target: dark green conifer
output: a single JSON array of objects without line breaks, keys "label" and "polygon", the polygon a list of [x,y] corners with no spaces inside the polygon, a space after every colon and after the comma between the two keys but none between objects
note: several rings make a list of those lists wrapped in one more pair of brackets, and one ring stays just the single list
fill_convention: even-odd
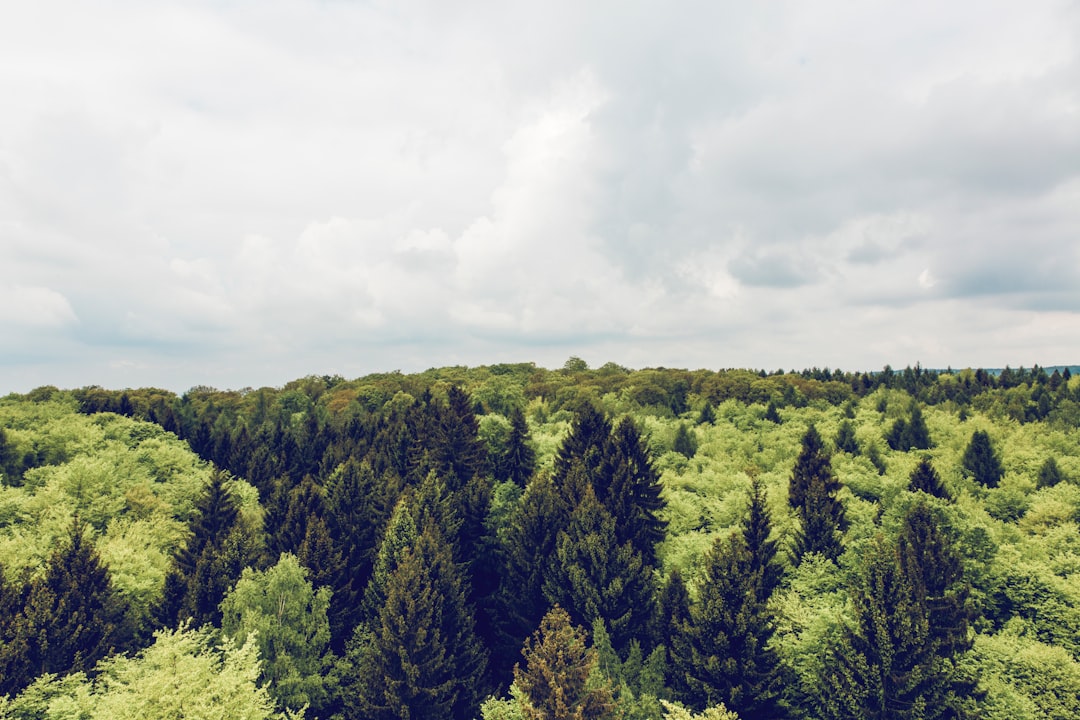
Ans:
[{"label": "dark green conifer", "polygon": [[474,633],[472,611],[466,602],[462,569],[454,561],[448,544],[430,523],[417,538],[413,547],[405,549],[388,579],[384,601],[357,655],[356,681],[358,716],[375,720],[399,720],[403,718],[446,718],[454,720],[472,720],[478,713],[480,679],[485,670],[486,656]]},{"label": "dark green conifer", "polygon": [[[770,400],[763,415],[763,419],[776,424],[782,424],[782,419],[778,411],[776,404],[771,400]],[[787,390],[791,389],[790,384],[784,387]]]},{"label": "dark green conifer", "polygon": [[925,450],[932,447],[932,441],[922,413],[921,408],[918,403],[913,402],[911,410],[910,419],[907,425],[906,434],[904,441],[905,449],[916,449]]},{"label": "dark green conifer", "polygon": [[964,717],[962,702],[954,693],[954,669],[950,661],[955,648],[950,650],[934,630],[925,582],[919,567],[920,560],[931,562],[909,543],[895,546],[879,535],[869,547],[859,578],[852,591],[856,623],[834,651],[830,663],[831,672],[823,677],[823,714],[830,718],[875,718],[903,720]]},{"label": "dark green conifer", "polygon": [[843,553],[842,531],[846,526],[846,517],[843,506],[836,496],[838,485],[834,479],[818,479],[812,482],[806,493],[803,504],[798,508],[800,527],[796,535],[793,557],[797,565],[807,553],[818,553],[831,560],[835,560]]},{"label": "dark green conifer", "polygon": [[945,487],[938,473],[928,457],[923,457],[910,475],[909,490],[913,492],[923,492],[945,500],[951,500],[951,496]]},{"label": "dark green conifer", "polygon": [[1040,489],[1054,486],[1060,483],[1063,478],[1055,458],[1049,456],[1041,466],[1038,474],[1037,483],[1037,487]]},{"label": "dark green conifer", "polygon": [[832,478],[831,459],[815,426],[811,424],[807,429],[801,441],[801,447],[794,466],[789,482],[788,500],[791,507],[797,509],[804,505],[806,493],[811,484],[817,479]]},{"label": "dark green conifer", "polygon": [[613,427],[598,409],[590,403],[586,402],[579,407],[568,434],[562,443],[555,457],[552,480],[561,491],[571,467],[575,464],[581,464],[590,483],[604,461],[606,447]]},{"label": "dark green conifer", "polygon": [[535,451],[531,444],[531,437],[525,415],[519,407],[514,407],[510,415],[511,430],[507,442],[506,452],[502,460],[503,476],[524,489],[536,468],[536,460]]},{"label": "dark green conifer", "polygon": [[835,441],[835,445],[838,452],[845,452],[854,455],[858,455],[860,450],[855,433],[854,425],[850,421],[846,420],[840,424]]},{"label": "dark green conifer", "polygon": [[580,624],[589,625],[598,618],[603,619],[617,651],[624,652],[633,638],[646,637],[653,617],[655,594],[653,571],[629,540],[619,544],[616,536],[615,519],[596,498],[591,486],[587,486],[583,498],[571,514],[565,530],[558,534],[552,565],[545,577],[543,586],[544,594],[550,603],[562,605]]},{"label": "dark green conifer", "polygon": [[614,429],[605,448],[606,457],[600,471],[594,478],[593,486],[597,497],[615,519],[617,543],[630,542],[648,565],[657,565],[656,547],[665,537],[667,522],[659,517],[665,506],[659,474],[652,463],[647,446],[633,422],[625,417]]},{"label": "dark green conifer", "polygon": [[705,559],[706,568],[697,603],[691,606],[690,618],[673,640],[672,655],[675,668],[685,680],[688,692],[682,699],[698,711],[721,702],[744,720],[762,720],[775,717],[777,711],[778,685],[778,658],[768,644],[774,631],[773,618],[766,605],[758,596],[760,583],[743,536],[736,534],[726,539],[718,538]]},{"label": "dark green conifer", "polygon": [[748,514],[743,523],[742,534],[749,553],[751,571],[757,578],[756,591],[759,602],[766,602],[780,582],[782,570],[776,560],[777,551],[777,541],[770,539],[772,524],[765,496],[760,480],[755,477],[752,481]]},{"label": "dark green conifer", "polygon": [[115,650],[122,649],[129,636],[125,619],[126,605],[113,587],[108,571],[86,534],[89,529],[76,518],[63,544],[48,559],[44,575],[29,584],[22,607],[10,622],[8,633],[13,650],[25,653],[23,657],[4,657],[5,673],[0,679],[0,693],[15,693],[43,673],[63,674],[91,670],[98,661]]},{"label": "dark green conifer", "polygon": [[706,424],[714,424],[716,417],[714,408],[711,402],[706,401],[701,410],[696,421],[699,425]]},{"label": "dark green conifer", "polygon": [[997,487],[1004,473],[1000,462],[994,451],[988,432],[976,429],[962,459],[962,467],[979,483],[989,488]]},{"label": "dark green conifer", "polygon": [[687,427],[685,423],[680,423],[677,428],[673,443],[672,450],[683,455],[687,458],[691,458],[696,454],[697,446],[697,439]]}]

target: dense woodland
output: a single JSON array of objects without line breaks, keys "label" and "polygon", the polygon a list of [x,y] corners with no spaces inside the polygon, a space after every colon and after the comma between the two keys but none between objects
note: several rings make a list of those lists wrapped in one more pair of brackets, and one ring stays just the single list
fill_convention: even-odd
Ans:
[{"label": "dense woodland", "polygon": [[841,372],[630,370],[611,363],[595,370],[573,357],[558,371],[522,364],[380,374],[357,379],[307,377],[278,388],[187,391],[42,388],[0,400],[0,718],[151,718],[543,719],[1080,718],[1080,381],[1069,369]]}]

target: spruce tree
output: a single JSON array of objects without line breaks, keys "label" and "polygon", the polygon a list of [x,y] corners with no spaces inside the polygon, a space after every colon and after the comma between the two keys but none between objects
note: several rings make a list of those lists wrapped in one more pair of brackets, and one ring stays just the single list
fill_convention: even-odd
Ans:
[{"label": "spruce tree", "polygon": [[329,614],[331,630],[331,645],[336,652],[341,652],[353,629],[362,620],[361,604],[364,590],[371,576],[375,558],[379,548],[381,532],[386,526],[400,490],[400,481],[394,476],[388,475],[378,480],[370,463],[351,458],[331,474],[327,484],[326,517],[329,530],[341,559],[340,572],[334,581]]},{"label": "spruce tree", "polygon": [[700,711],[721,701],[745,720],[764,720],[776,716],[778,690],[778,658],[769,645],[774,629],[773,619],[765,602],[759,599],[759,577],[754,569],[749,550],[741,533],[725,539],[717,539],[705,560],[705,576],[699,591],[698,602],[691,606],[690,618],[673,641],[674,665],[685,679],[688,691],[682,700]]},{"label": "spruce tree", "polygon": [[584,497],[571,514],[566,529],[558,534],[552,565],[544,580],[543,593],[550,603],[562,605],[579,624],[589,625],[598,618],[604,619],[616,650],[624,653],[633,638],[646,639],[653,615],[655,596],[653,571],[630,541],[619,544],[616,536],[615,519],[597,499],[591,487],[587,486]]},{"label": "spruce tree", "polygon": [[869,547],[858,580],[852,591],[856,622],[833,652],[829,662],[832,671],[823,675],[823,715],[837,720],[855,717],[893,720],[947,717],[947,708],[940,703],[940,659],[936,652],[926,605],[926,590],[911,563],[904,561],[894,545],[878,535]]},{"label": "spruce tree", "polygon": [[854,426],[849,420],[845,420],[841,424],[838,430],[834,443],[838,452],[845,452],[854,455],[859,455],[860,449],[856,438]]},{"label": "spruce tree", "polygon": [[913,492],[922,492],[946,500],[951,500],[951,496],[945,487],[938,473],[928,457],[923,457],[910,475],[909,490]]},{"label": "spruce tree", "polygon": [[555,457],[552,479],[556,487],[561,490],[573,465],[580,464],[590,482],[604,461],[606,454],[606,447],[612,431],[611,425],[600,411],[590,403],[585,402],[579,407],[572,423],[569,433],[563,441]]},{"label": "spruce tree", "polygon": [[716,418],[715,411],[711,402],[706,401],[699,414],[696,422],[700,425],[705,424],[713,424]]},{"label": "spruce tree", "polygon": [[526,664],[514,668],[515,685],[521,690],[521,710],[525,720],[608,720],[617,717],[616,708],[610,687],[605,683],[591,683],[598,662],[596,651],[586,647],[584,630],[572,623],[569,614],[557,605],[544,616],[536,633],[526,642],[522,652]]},{"label": "spruce tree", "polygon": [[[778,411],[776,404],[771,399],[768,403],[763,415],[763,419],[776,424],[782,424],[782,419]],[[786,389],[790,389],[790,386],[786,386]]]},{"label": "spruce tree", "polygon": [[673,441],[672,450],[688,458],[693,458],[697,450],[697,443],[696,439],[685,423],[680,423],[677,428],[676,434]]},{"label": "spruce tree", "polygon": [[390,577],[407,552],[415,545],[418,533],[413,511],[410,505],[411,499],[410,495],[404,495],[397,503],[383,537],[374,563],[371,578],[365,589],[362,607],[364,620],[374,621],[385,602]]},{"label": "spruce tree", "polygon": [[990,438],[987,432],[977,429],[973,434],[970,442],[962,458],[962,467],[979,483],[989,488],[997,487],[1004,473],[1000,462],[994,451]]},{"label": "spruce tree", "polygon": [[479,684],[486,666],[486,655],[474,633],[472,608],[467,605],[462,568],[454,562],[449,546],[432,523],[417,537],[414,547],[406,549],[388,579],[384,601],[364,645],[359,651],[359,663],[356,668],[358,716],[376,720],[408,718],[449,718],[453,720],[471,720],[476,717],[479,704]]},{"label": "spruce tree", "polygon": [[1040,489],[1055,486],[1060,483],[1063,478],[1055,458],[1049,457],[1041,466],[1038,473],[1037,486]]},{"label": "spruce tree", "polygon": [[904,442],[905,449],[916,449],[923,450],[930,449],[933,444],[920,407],[918,403],[913,402]]},{"label": "spruce tree", "polygon": [[777,542],[770,539],[772,524],[763,489],[760,480],[755,477],[752,481],[748,512],[743,524],[742,534],[749,553],[751,571],[757,579],[757,597],[760,602],[766,602],[780,582],[782,570],[776,560],[777,551]]},{"label": "spruce tree", "polygon": [[526,486],[536,467],[536,455],[531,443],[530,435],[526,419],[520,407],[515,407],[510,414],[511,431],[507,443],[507,447],[503,462],[506,478],[522,488]]},{"label": "spruce tree", "polygon": [[837,496],[840,486],[831,469],[831,460],[815,427],[811,424],[802,440],[802,446],[789,480],[789,502],[799,515],[801,526],[797,536],[793,555],[797,563],[806,553],[815,552],[835,560],[843,551],[841,533],[848,527],[843,505]]},{"label": "spruce tree", "polygon": [[16,693],[36,676],[46,673],[64,674],[91,670],[98,661],[115,650],[122,649],[129,636],[125,619],[126,605],[113,587],[108,571],[87,536],[87,527],[77,519],[72,523],[67,539],[49,558],[43,576],[29,583],[22,609],[13,618],[9,632],[12,646],[26,655],[8,667],[22,668],[24,672],[0,678],[0,693]]},{"label": "spruce tree", "polygon": [[507,680],[523,642],[538,625],[549,607],[543,591],[544,580],[554,557],[558,535],[565,527],[570,512],[547,472],[540,472],[527,486],[521,501],[506,530],[501,553],[504,559],[502,578],[496,601],[499,642],[493,650],[492,663],[494,677]]},{"label": "spruce tree", "polygon": [[832,478],[831,459],[815,426],[811,424],[802,438],[800,451],[797,457],[789,482],[788,498],[790,506],[794,509],[798,509],[804,504],[807,491],[810,486],[817,478]]},{"label": "spruce tree", "polygon": [[665,506],[659,474],[654,467],[644,440],[631,420],[625,417],[615,428],[605,448],[605,460],[593,483],[597,496],[615,519],[617,543],[621,544],[629,541],[650,567],[657,565],[656,547],[665,537],[667,522],[659,517]]},{"label": "spruce tree", "polygon": [[690,619],[690,596],[680,572],[676,568],[671,571],[658,600],[658,621],[660,636],[659,641],[663,644],[668,666],[672,669],[667,680],[667,686],[674,697],[686,697],[690,692],[685,675],[676,664],[674,645]]}]

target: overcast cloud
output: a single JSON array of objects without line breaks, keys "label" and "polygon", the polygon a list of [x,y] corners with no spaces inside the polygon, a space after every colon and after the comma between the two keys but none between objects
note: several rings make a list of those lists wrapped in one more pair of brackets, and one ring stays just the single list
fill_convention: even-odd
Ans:
[{"label": "overcast cloud", "polygon": [[1075,2],[547,2],[369,2],[329,0],[45,2],[6,6],[0,23],[0,393],[44,384],[166,387],[279,385],[298,376],[518,361],[558,367],[570,355],[633,366],[878,369],[885,364],[942,367],[1080,363],[1080,5]]}]

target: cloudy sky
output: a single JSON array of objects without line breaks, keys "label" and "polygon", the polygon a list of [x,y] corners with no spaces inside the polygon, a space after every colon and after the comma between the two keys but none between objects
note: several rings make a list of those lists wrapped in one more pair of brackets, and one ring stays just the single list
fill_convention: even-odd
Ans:
[{"label": "cloudy sky", "polygon": [[1034,0],[859,2],[362,2],[358,0],[75,1],[7,3],[0,18],[0,394],[45,384],[166,387],[278,385],[301,376],[527,360],[557,368],[569,355],[630,366],[877,369],[884,365],[985,366],[1080,363],[1080,3]]}]

